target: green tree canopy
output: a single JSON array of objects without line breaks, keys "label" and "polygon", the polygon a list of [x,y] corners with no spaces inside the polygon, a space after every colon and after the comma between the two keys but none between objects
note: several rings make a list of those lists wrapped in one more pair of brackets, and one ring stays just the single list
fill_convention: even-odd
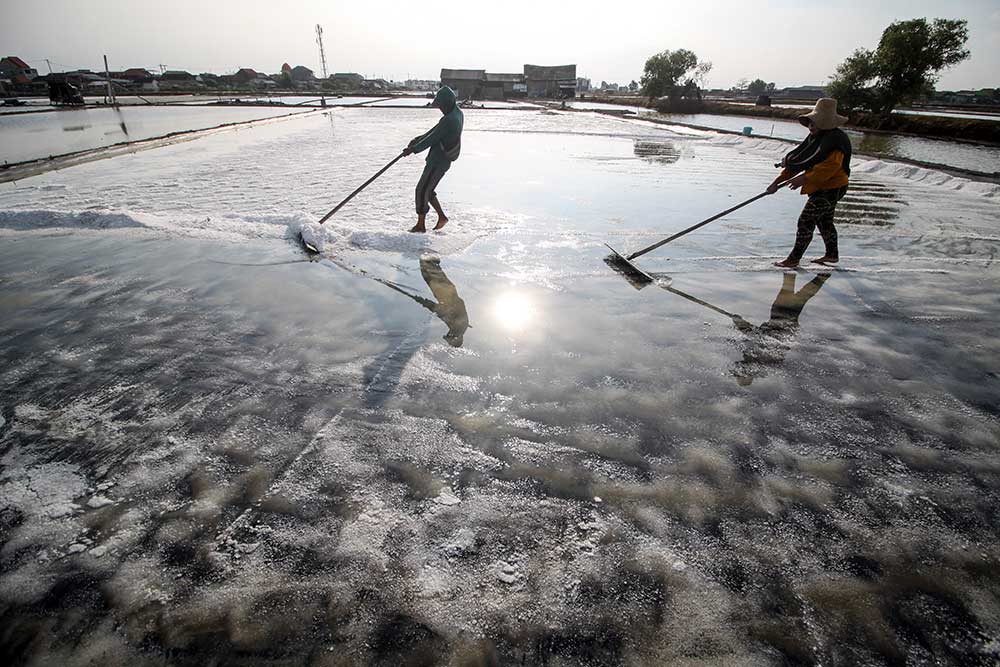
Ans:
[{"label": "green tree canopy", "polygon": [[643,94],[652,101],[659,97],[668,96],[672,99],[699,94],[699,85],[713,66],[710,62],[700,62],[692,51],[685,49],[667,50],[650,57],[645,64],[644,73],[640,79]]},{"label": "green tree canopy", "polygon": [[827,88],[828,93],[837,99],[843,108],[849,110],[868,110],[884,115],[890,114],[895,107],[912,99],[932,92],[941,70],[959,63],[968,58],[970,54],[964,47],[968,37],[967,22],[963,20],[935,19],[931,22],[924,18],[893,22],[886,28],[875,51],[858,49],[839,65]]},{"label": "green tree canopy", "polygon": [[775,85],[774,83],[768,83],[759,78],[758,78],[747,85],[747,92],[753,95],[760,95],[769,92],[773,92]]}]

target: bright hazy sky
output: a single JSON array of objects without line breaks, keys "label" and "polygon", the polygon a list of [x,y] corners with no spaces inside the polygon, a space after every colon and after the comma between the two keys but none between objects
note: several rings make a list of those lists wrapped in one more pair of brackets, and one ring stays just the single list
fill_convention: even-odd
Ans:
[{"label": "bright hazy sky", "polygon": [[496,72],[520,72],[525,63],[548,65],[576,63],[578,76],[623,83],[640,77],[646,57],[665,49],[687,48],[714,64],[707,86],[728,88],[740,78],[761,78],[781,86],[825,83],[835,66],[857,47],[874,47],[884,27],[894,20],[922,17],[963,18],[969,21],[971,59],[945,72],[938,86],[941,90],[1000,86],[1000,0],[882,0],[850,1],[832,0],[712,1],[635,0],[621,3],[585,0],[507,0],[491,2],[448,0],[389,1],[295,0],[32,0],[24,2],[4,1],[0,16],[0,55],[19,55],[46,74],[45,58],[51,59],[54,69],[101,68],[101,54],[107,54],[112,71],[134,66],[228,73],[244,66],[275,74],[284,62],[305,65],[320,73],[314,26],[322,23],[329,71],[352,71],[399,80],[413,78],[437,79],[441,68],[482,68]]}]

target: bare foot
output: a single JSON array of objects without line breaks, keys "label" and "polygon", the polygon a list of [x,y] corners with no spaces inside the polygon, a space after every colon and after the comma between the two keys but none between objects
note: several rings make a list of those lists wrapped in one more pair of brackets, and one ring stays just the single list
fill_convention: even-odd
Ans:
[{"label": "bare foot", "polygon": [[774,262],[774,266],[782,268],[797,268],[800,264],[796,261],[787,259],[779,262]]},{"label": "bare foot", "polygon": [[812,263],[829,264],[834,264],[839,262],[839,257],[831,257],[825,255],[825,256],[811,260]]},{"label": "bare foot", "polygon": [[440,230],[448,223],[449,219],[445,216],[441,215],[443,216],[439,216],[436,226],[432,229],[436,230]]},{"label": "bare foot", "polygon": [[417,223],[414,227],[409,230],[412,233],[425,233],[426,231],[424,224]]}]

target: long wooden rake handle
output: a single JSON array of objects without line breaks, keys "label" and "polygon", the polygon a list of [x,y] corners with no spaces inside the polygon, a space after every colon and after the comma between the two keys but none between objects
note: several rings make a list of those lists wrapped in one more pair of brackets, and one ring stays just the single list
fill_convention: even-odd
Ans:
[{"label": "long wooden rake handle", "polygon": [[390,168],[406,154],[401,153],[387,164],[348,196],[319,220],[319,224],[321,225],[358,194]]},{"label": "long wooden rake handle", "polygon": [[[627,260],[631,260],[658,248],[672,241],[698,229],[747,205],[770,194],[766,191],[751,198],[683,230],[669,237],[633,253],[626,257]],[[788,179],[776,185],[779,188],[789,183],[793,179]]]}]

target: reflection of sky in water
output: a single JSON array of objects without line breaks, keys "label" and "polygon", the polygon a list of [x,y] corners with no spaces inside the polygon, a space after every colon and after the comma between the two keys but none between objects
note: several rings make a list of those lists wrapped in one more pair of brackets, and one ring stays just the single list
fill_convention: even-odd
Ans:
[{"label": "reflection of sky in water", "polygon": [[443,233],[410,236],[412,193],[422,161],[404,160],[329,222],[329,248],[338,261],[307,262],[289,236],[289,224],[327,210],[432,120],[425,111],[346,111],[238,132],[53,173],[0,187],[0,390],[3,524],[0,590],[8,636],[36,659],[101,652],[131,664],[153,657],[195,661],[326,655],[331,644],[350,662],[398,664],[417,654],[438,665],[460,658],[485,664],[676,663],[695,658],[710,664],[870,663],[918,653],[961,665],[989,655],[999,571],[997,428],[996,201],[918,183],[859,174],[841,213],[841,268],[782,273],[769,267],[790,246],[803,197],[783,191],[639,260],[662,280],[638,291],[604,266],[605,240],[627,251],[658,239],[759,191],[774,176],[773,157],[589,114],[468,114],[462,155],[437,190],[451,221]]},{"label": "reflection of sky in water", "polygon": [[[907,158],[991,173],[995,170],[995,165],[1000,162],[1000,148],[992,146],[962,143],[918,137],[864,133],[854,130],[848,130],[855,148],[877,155]],[[704,114],[659,114],[660,117],[701,126],[738,131],[747,126],[752,127],[754,134],[797,140],[805,138],[804,128],[796,121],[755,117],[723,116]]]},{"label": "reflection of sky in water", "polygon": [[[1000,162],[1000,149],[993,146],[963,143],[899,135],[885,135],[848,130],[855,148],[875,155],[907,158],[990,173],[995,172],[995,165]],[[797,121],[762,117],[702,114],[655,114],[660,118],[706,127],[741,132],[749,126],[756,135],[796,140],[802,140],[805,135],[804,129]],[[648,115],[652,110],[642,107],[617,105],[595,102],[577,101],[570,104],[575,108],[601,110],[628,110],[638,115]]]}]

